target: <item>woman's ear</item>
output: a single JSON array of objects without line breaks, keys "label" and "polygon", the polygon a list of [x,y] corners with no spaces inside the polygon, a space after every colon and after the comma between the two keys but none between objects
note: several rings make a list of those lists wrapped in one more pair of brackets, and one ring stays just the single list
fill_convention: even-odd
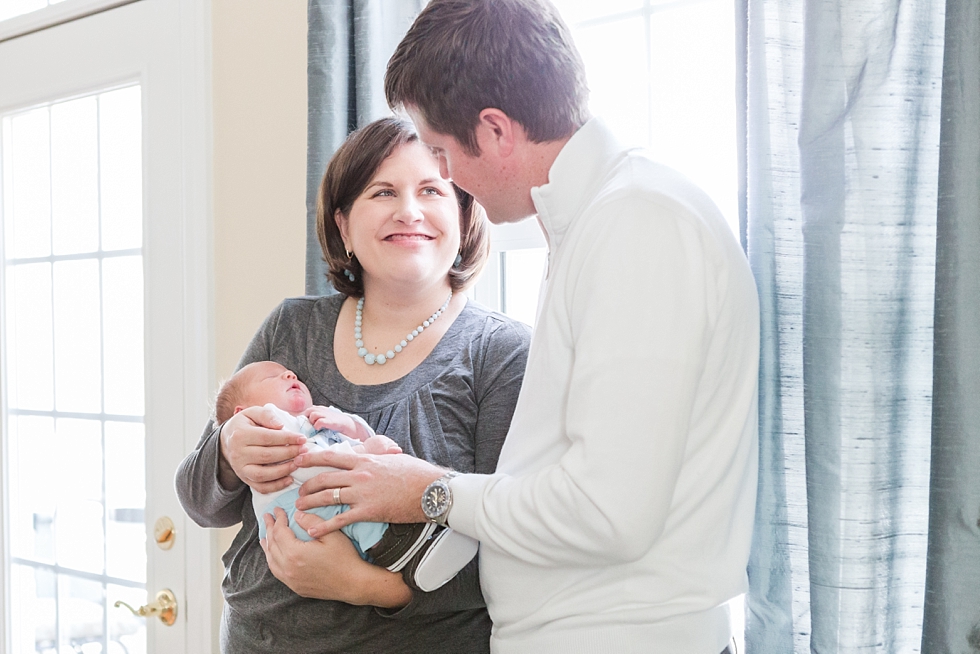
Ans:
[{"label": "woman's ear", "polygon": [[334,220],[342,237],[346,251],[351,251],[348,243],[347,224],[348,221],[346,216],[342,213],[340,209],[336,209],[334,216]]}]

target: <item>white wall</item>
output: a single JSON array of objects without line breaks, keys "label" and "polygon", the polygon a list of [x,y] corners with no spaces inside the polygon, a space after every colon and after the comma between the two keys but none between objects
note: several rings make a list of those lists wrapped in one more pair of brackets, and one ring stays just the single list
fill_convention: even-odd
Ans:
[{"label": "white wall", "polygon": [[213,169],[216,373],[222,378],[230,374],[262,318],[284,297],[304,293],[307,77],[306,72],[306,1],[300,0],[212,0],[213,52]]},{"label": "white wall", "polygon": [[[304,293],[307,76],[307,4],[305,0],[212,0],[213,173],[214,265],[215,390],[220,379],[229,376],[254,332],[269,311],[283,298]],[[238,528],[216,531],[211,543],[216,559],[226,550]],[[220,576],[222,565],[216,564],[215,597],[220,600]],[[212,603],[220,611],[221,601]]]}]

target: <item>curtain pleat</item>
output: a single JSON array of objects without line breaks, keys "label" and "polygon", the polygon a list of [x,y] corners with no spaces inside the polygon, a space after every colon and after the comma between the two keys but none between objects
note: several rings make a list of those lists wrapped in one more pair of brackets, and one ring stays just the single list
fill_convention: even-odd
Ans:
[{"label": "curtain pleat", "polygon": [[350,132],[360,126],[390,113],[384,97],[383,78],[388,59],[422,7],[424,0],[308,0],[308,121],[306,291],[311,296],[334,293],[325,276],[326,268],[316,233],[316,203],[319,185],[329,159]]},{"label": "curtain pleat", "polygon": [[798,136],[802,58],[803,2],[772,2],[768,0],[748,0],[746,156],[747,252],[760,295],[761,331],[759,406],[760,414],[760,466],[756,521],[749,567],[750,590],[746,602],[746,647],[749,652],[782,654],[805,650],[809,634],[809,608],[807,592],[807,532],[803,424],[802,255]]},{"label": "curtain pleat", "polygon": [[921,650],[926,654],[956,654],[980,651],[980,4],[974,0],[948,0],[946,11],[937,235],[932,442],[932,465],[925,623]]},{"label": "curtain pleat", "polygon": [[918,649],[921,633],[926,550],[932,379],[932,319],[943,7],[940,1],[750,0],[747,45],[747,248],[762,300],[763,343],[760,384],[760,464],[759,505],[750,570],[746,641],[749,653],[786,654],[790,652],[910,652]]},{"label": "curtain pleat", "polygon": [[310,295],[325,295],[333,292],[325,276],[326,267],[316,233],[316,207],[319,184],[329,158],[346,137],[349,128],[348,105],[350,54],[350,13],[349,0],[310,0],[308,7],[308,139],[307,162],[307,196],[306,293]]}]

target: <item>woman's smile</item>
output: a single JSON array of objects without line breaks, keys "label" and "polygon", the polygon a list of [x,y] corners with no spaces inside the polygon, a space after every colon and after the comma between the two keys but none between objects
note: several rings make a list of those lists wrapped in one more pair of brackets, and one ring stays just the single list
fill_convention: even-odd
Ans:
[{"label": "woman's smile", "polygon": [[398,233],[386,236],[383,240],[395,242],[408,242],[431,241],[435,240],[435,237],[426,234],[414,233]]}]

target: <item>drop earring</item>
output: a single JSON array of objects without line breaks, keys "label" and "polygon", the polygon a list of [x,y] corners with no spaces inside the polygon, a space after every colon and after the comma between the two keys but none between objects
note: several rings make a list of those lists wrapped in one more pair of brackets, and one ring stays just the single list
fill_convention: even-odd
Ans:
[{"label": "drop earring", "polygon": [[[350,269],[350,267],[343,269],[344,274],[352,283],[356,280],[355,275]],[[353,253],[345,247],[345,251],[348,261],[348,266],[352,266],[351,265]]]}]

